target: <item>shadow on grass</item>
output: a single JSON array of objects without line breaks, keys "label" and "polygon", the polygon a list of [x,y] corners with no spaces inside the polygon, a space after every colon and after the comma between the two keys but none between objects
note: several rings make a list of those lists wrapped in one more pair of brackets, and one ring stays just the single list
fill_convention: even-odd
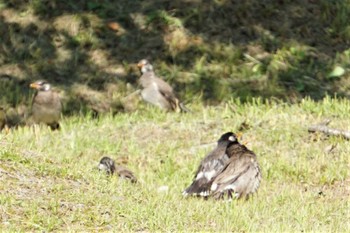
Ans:
[{"label": "shadow on grass", "polygon": [[344,55],[349,45],[350,31],[347,23],[350,17],[350,7],[345,3],[330,3],[326,0],[318,1],[254,1],[250,0],[241,2],[221,1],[212,2],[176,0],[171,2],[159,0],[141,1],[114,0],[110,1],[26,1],[12,0],[1,3],[0,22],[1,44],[0,53],[0,79],[1,103],[13,106],[20,104],[29,104],[31,94],[28,89],[29,82],[36,79],[46,79],[65,92],[66,113],[73,114],[89,108],[99,112],[109,111],[113,108],[120,110],[119,99],[128,93],[127,84],[136,89],[138,72],[134,64],[143,57],[150,57],[154,62],[157,73],[167,77],[181,96],[189,99],[202,94],[202,100],[206,103],[215,103],[234,97],[238,97],[245,101],[257,96],[268,98],[273,97],[294,101],[305,96],[310,96],[316,100],[322,98],[327,94],[349,96],[349,83],[344,81],[347,77],[336,79],[328,79],[327,75],[336,63],[349,68],[348,56]]}]

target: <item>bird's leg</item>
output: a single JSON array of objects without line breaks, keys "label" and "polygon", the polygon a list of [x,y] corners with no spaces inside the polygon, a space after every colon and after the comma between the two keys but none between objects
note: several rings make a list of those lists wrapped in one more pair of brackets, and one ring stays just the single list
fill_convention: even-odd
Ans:
[{"label": "bird's leg", "polygon": [[54,122],[56,123],[53,123],[49,125],[52,131],[53,130],[59,130],[60,128],[60,126],[58,122]]},{"label": "bird's leg", "polygon": [[231,190],[228,190],[227,193],[228,199],[232,199],[232,194]]}]

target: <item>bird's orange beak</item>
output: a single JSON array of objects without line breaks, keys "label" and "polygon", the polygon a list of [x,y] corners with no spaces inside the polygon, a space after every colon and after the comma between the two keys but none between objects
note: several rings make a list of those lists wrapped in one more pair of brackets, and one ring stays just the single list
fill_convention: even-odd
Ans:
[{"label": "bird's orange beak", "polygon": [[37,89],[39,88],[39,85],[36,83],[31,83],[30,86],[30,88]]},{"label": "bird's orange beak", "polygon": [[142,68],[143,66],[143,64],[142,63],[138,63],[137,66],[137,67]]},{"label": "bird's orange beak", "polygon": [[237,132],[236,135],[237,139],[242,142],[241,143],[242,145],[246,145],[250,142],[247,140],[242,141],[243,132]]}]

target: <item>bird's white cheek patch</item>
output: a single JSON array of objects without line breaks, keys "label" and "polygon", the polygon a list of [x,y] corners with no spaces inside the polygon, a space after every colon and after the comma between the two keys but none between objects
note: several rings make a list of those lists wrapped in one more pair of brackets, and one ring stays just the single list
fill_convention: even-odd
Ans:
[{"label": "bird's white cheek patch", "polygon": [[146,69],[148,68],[143,65],[141,69],[142,74],[143,73],[145,73],[149,70]]}]

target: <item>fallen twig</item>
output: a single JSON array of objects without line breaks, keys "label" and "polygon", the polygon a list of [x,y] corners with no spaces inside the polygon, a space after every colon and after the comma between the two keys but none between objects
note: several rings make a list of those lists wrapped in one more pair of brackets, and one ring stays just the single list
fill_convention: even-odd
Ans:
[{"label": "fallen twig", "polygon": [[327,122],[316,125],[313,125],[308,128],[308,132],[321,132],[327,135],[334,136],[340,136],[345,138],[346,139],[350,140],[350,131],[336,129],[330,128],[327,126],[329,123],[329,121]]}]

